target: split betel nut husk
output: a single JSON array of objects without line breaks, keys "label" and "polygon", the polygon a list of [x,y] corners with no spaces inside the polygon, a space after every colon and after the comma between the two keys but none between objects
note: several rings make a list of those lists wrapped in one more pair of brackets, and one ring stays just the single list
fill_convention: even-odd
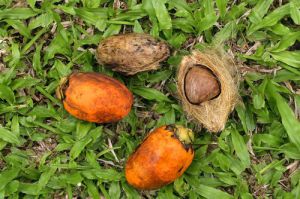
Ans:
[{"label": "split betel nut husk", "polygon": [[218,132],[223,130],[227,121],[229,115],[234,108],[238,98],[238,93],[237,89],[238,81],[237,69],[235,64],[226,54],[212,50],[204,52],[194,51],[191,55],[183,57],[179,67],[177,78],[179,95],[186,113],[204,126],[209,132]]},{"label": "split betel nut husk", "polygon": [[115,71],[120,72],[126,75],[133,75],[139,72],[159,69],[159,63],[165,60],[169,56],[170,52],[169,48],[166,42],[158,40],[147,34],[135,33],[129,33],[127,34],[122,34],[109,37],[101,41],[96,51],[96,58],[99,63],[105,66],[110,68]]}]

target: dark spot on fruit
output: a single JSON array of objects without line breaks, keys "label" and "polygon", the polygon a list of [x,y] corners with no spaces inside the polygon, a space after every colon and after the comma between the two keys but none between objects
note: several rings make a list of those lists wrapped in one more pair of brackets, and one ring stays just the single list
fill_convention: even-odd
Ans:
[{"label": "dark spot on fruit", "polygon": [[184,167],[182,165],[181,167],[178,171],[177,173],[180,173]]},{"label": "dark spot on fruit", "polygon": [[143,50],[141,46],[138,46],[136,50],[138,52],[142,52]]},{"label": "dark spot on fruit", "polygon": [[[169,124],[171,125],[168,125],[164,128],[167,130],[173,133],[174,134],[176,133],[174,133],[176,130],[176,126],[173,124]],[[173,134],[172,136],[174,136]],[[176,136],[176,135],[175,134],[175,136]]]},{"label": "dark spot on fruit", "polygon": [[188,144],[184,144],[182,143],[184,147],[187,152],[190,150],[188,149],[192,149],[193,151],[192,146],[193,145]]},{"label": "dark spot on fruit", "polygon": [[157,43],[157,42],[150,39],[145,39],[147,40],[145,44],[151,46],[151,47],[159,45]]}]

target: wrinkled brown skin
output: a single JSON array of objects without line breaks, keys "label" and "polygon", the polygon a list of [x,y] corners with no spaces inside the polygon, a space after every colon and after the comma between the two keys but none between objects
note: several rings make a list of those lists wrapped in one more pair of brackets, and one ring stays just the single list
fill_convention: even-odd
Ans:
[{"label": "wrinkled brown skin", "polygon": [[128,34],[123,34],[109,37],[103,40],[99,45],[97,49],[96,57],[99,63],[109,66],[112,70],[116,71],[121,72],[127,75],[132,75],[136,73],[144,71],[157,69],[159,66],[159,62],[163,61],[169,56],[170,52],[168,45],[165,42],[157,40],[148,34],[130,33]]},{"label": "wrinkled brown skin", "polygon": [[163,186],[173,182],[176,179],[182,175],[192,162],[194,156],[194,152],[191,146],[184,146],[178,139],[171,130],[167,130],[165,125],[162,127],[158,128],[149,134],[149,135],[143,142],[129,158],[126,164],[125,171],[125,175],[128,183],[134,187],[141,190],[151,190],[160,188]]},{"label": "wrinkled brown skin", "polygon": [[96,73],[88,72],[86,73],[75,73],[69,76],[67,86],[66,84],[63,92],[65,97],[63,100],[64,107],[70,114],[79,119],[91,122],[102,123],[116,122],[124,117],[130,112],[133,101],[133,96],[131,92],[127,89],[125,85],[114,79],[108,76],[102,74]]},{"label": "wrinkled brown skin", "polygon": [[216,77],[209,69],[199,66],[193,66],[188,72],[185,77],[185,84],[184,86],[185,90],[185,94],[190,103],[195,104],[199,104],[206,101],[213,99],[219,95],[221,91],[220,90],[220,85]]}]

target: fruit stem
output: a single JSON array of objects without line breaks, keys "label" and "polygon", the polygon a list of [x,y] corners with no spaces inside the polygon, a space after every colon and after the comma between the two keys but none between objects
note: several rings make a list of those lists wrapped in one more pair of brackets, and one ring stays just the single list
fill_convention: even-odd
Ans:
[{"label": "fruit stem", "polygon": [[179,140],[185,145],[187,145],[192,144],[192,143],[194,140],[194,134],[192,130],[179,125],[174,126],[176,127],[175,133]]},{"label": "fruit stem", "polygon": [[68,82],[68,77],[63,77],[60,81],[59,85],[56,90],[56,95],[59,100],[63,100],[65,96],[64,95],[64,91]]}]

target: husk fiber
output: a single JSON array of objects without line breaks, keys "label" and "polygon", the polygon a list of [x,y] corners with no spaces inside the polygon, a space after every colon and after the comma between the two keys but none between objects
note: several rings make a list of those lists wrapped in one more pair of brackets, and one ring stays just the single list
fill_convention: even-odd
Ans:
[{"label": "husk fiber", "polygon": [[[204,126],[208,131],[213,132],[218,132],[223,130],[227,121],[229,115],[233,110],[238,99],[238,75],[237,67],[234,62],[230,59],[229,55],[217,50],[208,50],[204,52],[197,51],[193,51],[192,54],[184,57],[183,58],[179,67],[177,78],[179,95],[181,99],[184,109],[186,113]],[[199,105],[191,104],[186,97],[184,87],[185,77],[190,68],[198,65],[203,67],[204,66],[211,70],[218,79],[220,84],[221,91],[218,97],[208,101],[203,102]]]}]

